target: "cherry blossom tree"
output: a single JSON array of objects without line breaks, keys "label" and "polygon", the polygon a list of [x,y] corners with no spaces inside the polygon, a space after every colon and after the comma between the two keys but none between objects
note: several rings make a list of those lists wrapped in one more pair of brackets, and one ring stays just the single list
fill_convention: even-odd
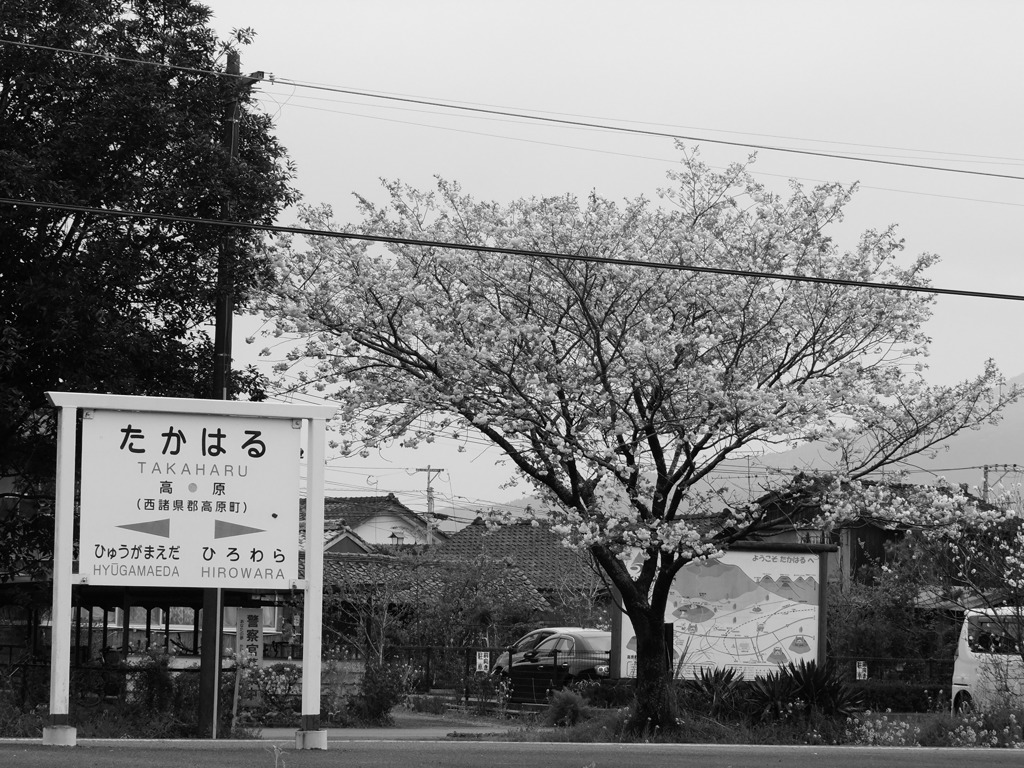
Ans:
[{"label": "cherry blossom tree", "polygon": [[[279,293],[266,305],[281,334],[300,334],[306,341],[290,358],[301,387],[326,393],[340,404],[341,424],[359,426],[339,443],[343,450],[359,451],[394,439],[412,445],[475,432],[497,445],[546,502],[544,510],[569,545],[588,550],[619,593],[638,636],[635,724],[668,727],[675,721],[663,627],[669,587],[679,569],[804,514],[826,527],[865,510],[911,522],[949,522],[962,512],[963,500],[949,494],[923,504],[857,482],[964,429],[992,421],[1015,396],[991,362],[975,378],[954,386],[930,386],[923,378],[928,340],[921,330],[934,300],[927,292],[865,288],[863,281],[925,287],[931,254],[904,261],[894,227],[867,231],[845,252],[827,234],[855,190],[834,183],[776,194],[755,181],[746,163],[715,173],[686,151],[658,205],[642,198],[617,203],[596,195],[521,199],[507,204],[477,200],[443,179],[429,193],[387,182],[384,205],[360,197],[364,221],[346,230],[435,244],[370,243],[349,238],[312,238],[305,243],[283,240],[278,248]],[[729,490],[715,479],[723,464],[755,446],[820,440],[835,459],[828,473],[781,479],[751,498]],[[335,230],[329,208],[305,210],[307,226]],[[513,254],[442,248],[437,242],[507,249]],[[626,566],[638,549],[646,560],[634,577]],[[810,277],[810,281],[771,279],[766,273]]]}]

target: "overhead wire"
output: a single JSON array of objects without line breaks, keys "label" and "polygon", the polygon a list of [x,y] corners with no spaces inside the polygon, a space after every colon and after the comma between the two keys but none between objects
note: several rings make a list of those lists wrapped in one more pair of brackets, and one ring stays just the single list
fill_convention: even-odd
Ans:
[{"label": "overhead wire", "polygon": [[0,204],[31,207],[107,216],[237,228],[284,234],[297,234],[301,236],[347,239],[390,244],[408,245],[431,248],[605,264],[619,266],[725,275],[737,277],[823,284],[848,287],[1015,301],[1024,301],[1024,295],[905,284],[887,283],[806,275],[798,275],[719,267],[603,257],[580,252],[571,254],[518,248],[438,241],[413,238],[328,230],[291,226],[254,223],[111,208],[101,208],[63,203],[36,201],[19,198],[0,197]]},{"label": "overhead wire", "polygon": [[[641,154],[568,144],[559,142],[496,134],[398,119],[336,110],[326,110],[300,105],[291,105],[300,109],[309,109],[363,119],[419,127],[453,133],[476,136],[539,146],[552,147],[615,157],[621,157],[665,164],[674,163],[674,159]],[[880,191],[941,199],[956,200],[1014,207],[1024,207],[1024,203],[1019,203],[1003,200],[996,200],[895,188],[860,183],[859,189]],[[796,176],[757,170],[751,172],[754,176],[786,179],[797,178],[803,181],[825,184],[825,180],[802,175]]]},{"label": "overhead wire", "polygon": [[408,97],[384,96],[365,91],[328,86],[300,85],[297,81],[283,80],[278,81],[290,84],[294,87],[304,87],[327,91],[436,107],[447,109],[536,121],[555,125],[594,129],[649,137],[668,138],[678,140],[816,157],[868,163],[890,166],[1013,180],[1024,180],[1024,176],[1019,176],[967,169],[934,166],[877,158],[863,157],[748,142],[731,141],[672,132],[615,126],[587,121],[558,118],[499,109],[493,109]]},{"label": "overhead wire", "polygon": [[[474,131],[465,131],[435,124],[370,115],[365,113],[310,105],[298,102],[317,102],[325,104],[338,104],[416,114],[441,118],[453,117],[441,107],[430,109],[416,109],[405,106],[373,105],[358,101],[301,96],[297,97],[289,96],[288,106],[305,110],[439,129],[512,140],[518,138]],[[1024,159],[1009,158],[930,150],[916,150],[909,148],[874,147],[878,149],[888,149],[905,153],[936,155],[941,157],[917,157],[914,159],[1010,166],[1024,166]],[[458,118],[499,123],[512,126],[524,126],[529,124],[530,112],[516,112],[514,117],[489,115],[459,114]],[[826,140],[789,137],[775,137],[795,141],[844,145],[871,148],[871,145]],[[253,92],[256,102],[273,105],[278,110],[282,105],[267,92]],[[604,128],[597,128],[585,123],[578,129],[593,132],[616,131],[616,126],[608,125]],[[876,152],[847,153],[847,154],[887,158],[899,157],[907,160],[907,155],[881,155]],[[692,130],[708,130],[740,135],[761,135],[754,133],[695,128]],[[652,124],[639,121],[622,120],[618,118],[603,118],[609,120],[642,124]],[[612,153],[625,156],[656,160],[662,158],[646,158],[625,153]],[[281,85],[295,81],[275,80],[271,85]],[[574,124],[564,127],[577,128]],[[571,145],[551,144],[563,147]]]},{"label": "overhead wire", "polygon": [[[603,131],[751,149],[930,171],[1024,181],[1024,176],[960,168],[953,168],[898,161],[890,159],[843,154],[749,142],[734,141],[682,133],[612,125],[589,120],[555,117],[543,112],[524,112],[455,102],[379,93],[337,86],[311,83],[292,79],[274,77],[268,82],[319,91],[357,96],[363,98],[426,106],[453,111],[539,122],[544,124],[593,129]],[[198,74],[247,79],[251,76],[234,75],[214,70],[207,70],[102,53],[49,46],[4,38],[0,38],[0,44],[99,58],[106,60],[145,65]],[[942,153],[961,156],[967,156],[962,153]],[[825,142],[835,144],[844,142]]]}]

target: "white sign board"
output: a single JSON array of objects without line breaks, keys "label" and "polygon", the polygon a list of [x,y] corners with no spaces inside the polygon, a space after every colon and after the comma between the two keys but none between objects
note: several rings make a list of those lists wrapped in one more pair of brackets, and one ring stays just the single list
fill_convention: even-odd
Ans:
[{"label": "white sign board", "polygon": [[[676,575],[669,595],[665,621],[672,624],[674,674],[682,678],[695,678],[701,670],[730,667],[742,673],[747,680],[776,671],[778,666],[817,659],[820,627],[820,554],[804,552],[734,550],[706,563],[687,565]],[[636,677],[636,638],[628,616],[622,619],[620,655],[622,677]],[[629,566],[633,572],[638,571],[642,562],[639,553]]]},{"label": "white sign board", "polygon": [[262,616],[262,610],[258,608],[238,608],[236,614],[236,652],[240,654],[244,653],[251,659],[263,659],[263,648],[264,638]]},{"label": "white sign board", "polygon": [[103,410],[83,411],[79,574],[91,584],[172,587],[287,588],[298,577],[300,421],[295,419]]}]

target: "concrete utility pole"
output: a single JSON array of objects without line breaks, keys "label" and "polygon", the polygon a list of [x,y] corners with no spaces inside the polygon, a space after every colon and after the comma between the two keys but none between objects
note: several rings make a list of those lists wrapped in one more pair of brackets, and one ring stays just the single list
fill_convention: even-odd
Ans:
[{"label": "concrete utility pole", "polygon": [[[223,234],[218,257],[217,288],[216,292],[212,399],[229,400],[232,351],[232,334],[235,297],[235,234],[232,228]],[[203,594],[199,716],[199,734],[216,740],[221,655],[223,592],[218,588],[206,588]],[[238,151],[240,105],[240,93],[262,79],[262,71],[248,77],[242,78],[238,51],[230,50],[227,55],[226,73],[232,93],[225,108],[222,145],[227,152],[229,163],[233,163]],[[221,218],[228,221],[233,218],[233,202],[229,197],[222,202]]]},{"label": "concrete utility pole", "polygon": [[432,533],[432,529],[434,518],[434,499],[432,483],[432,477],[446,470],[443,468],[433,468],[429,465],[425,468],[417,468],[416,472],[427,472],[427,532],[426,543],[428,546],[433,544]]}]

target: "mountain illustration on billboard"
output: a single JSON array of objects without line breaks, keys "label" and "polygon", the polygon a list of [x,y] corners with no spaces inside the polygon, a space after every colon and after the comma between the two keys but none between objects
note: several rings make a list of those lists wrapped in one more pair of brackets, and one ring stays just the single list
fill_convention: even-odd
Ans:
[{"label": "mountain illustration on billboard", "polygon": [[676,576],[673,585],[674,591],[683,598],[698,598],[710,602],[729,600],[749,601],[740,600],[745,596],[752,597],[759,591],[759,584],[750,578],[741,567],[723,563],[719,560],[710,560],[705,563],[688,565],[681,569]]},{"label": "mountain illustration on billboard", "polygon": [[797,636],[792,642],[789,647],[790,651],[799,654],[804,654],[810,652],[811,648],[805,637],[801,636]]},{"label": "mountain illustration on billboard", "polygon": [[777,579],[770,576],[765,576],[757,582],[759,587],[792,602],[817,604],[818,600],[818,583],[816,579],[808,577],[799,577],[795,579],[785,576],[781,576]]},{"label": "mountain illustration on billboard", "polygon": [[707,606],[702,604],[689,603],[681,606],[672,612],[673,617],[684,619],[693,623],[701,623],[710,620],[716,615],[714,610]]}]

